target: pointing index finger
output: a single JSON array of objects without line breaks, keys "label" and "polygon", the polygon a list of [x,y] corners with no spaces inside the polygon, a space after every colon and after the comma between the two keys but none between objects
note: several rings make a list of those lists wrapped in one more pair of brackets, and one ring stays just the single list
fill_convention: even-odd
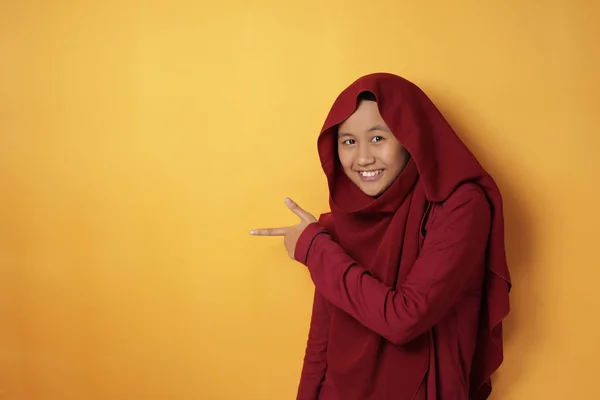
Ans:
[{"label": "pointing index finger", "polygon": [[286,228],[266,228],[262,229],[255,229],[250,231],[250,234],[256,236],[284,236],[286,232]]}]

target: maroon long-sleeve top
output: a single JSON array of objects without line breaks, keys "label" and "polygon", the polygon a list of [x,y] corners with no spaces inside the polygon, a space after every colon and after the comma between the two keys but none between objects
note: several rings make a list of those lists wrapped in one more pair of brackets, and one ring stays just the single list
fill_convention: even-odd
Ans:
[{"label": "maroon long-sleeve top", "polygon": [[397,287],[388,287],[369,274],[366,268],[353,260],[319,222],[309,225],[300,237],[296,248],[295,259],[307,266],[316,288],[304,362],[298,390],[297,400],[341,400],[328,373],[327,354],[329,335],[330,309],[337,307],[350,315],[363,325],[397,346],[402,346],[430,331],[430,357],[428,373],[414,399],[460,400],[469,398],[469,376],[476,345],[485,270],[485,258],[491,223],[491,209],[484,192],[475,184],[464,184],[444,202],[433,204],[426,226],[427,233],[418,257],[407,279]]}]

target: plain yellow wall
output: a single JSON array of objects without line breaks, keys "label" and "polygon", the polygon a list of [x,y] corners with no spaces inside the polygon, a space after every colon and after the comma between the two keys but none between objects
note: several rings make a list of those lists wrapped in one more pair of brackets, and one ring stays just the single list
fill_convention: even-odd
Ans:
[{"label": "plain yellow wall", "polygon": [[600,398],[596,360],[600,357],[599,280],[600,171],[598,158],[600,118],[599,2],[591,0],[427,1],[245,1],[140,1],[108,2],[5,0],[0,10],[0,400],[294,399],[308,327],[313,286],[304,268],[289,260],[280,239],[249,237],[250,228],[296,222],[282,201],[289,195],[314,214],[328,210],[325,186],[314,142],[329,107],[337,93],[362,73],[390,71],[408,77],[426,90],[497,180],[505,196],[508,250],[515,286],[512,298],[513,311],[506,327],[506,363],[495,377],[495,399],[533,399]]}]

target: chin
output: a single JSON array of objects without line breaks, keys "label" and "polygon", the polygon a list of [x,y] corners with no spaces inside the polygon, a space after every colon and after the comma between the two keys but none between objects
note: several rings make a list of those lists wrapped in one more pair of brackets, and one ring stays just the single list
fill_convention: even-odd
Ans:
[{"label": "chin", "polygon": [[381,195],[385,190],[386,189],[380,188],[369,188],[361,187],[359,186],[362,192],[371,197],[376,197]]}]

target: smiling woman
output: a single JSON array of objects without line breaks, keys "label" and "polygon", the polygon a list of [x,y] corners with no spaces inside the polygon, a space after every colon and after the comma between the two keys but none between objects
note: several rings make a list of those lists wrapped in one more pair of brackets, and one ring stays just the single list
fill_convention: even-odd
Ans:
[{"label": "smiling woman", "polygon": [[295,226],[251,231],[254,235],[283,236],[289,256],[307,266],[316,288],[309,334],[297,398],[305,400],[453,400],[485,400],[491,392],[491,375],[502,363],[502,321],[508,313],[508,295],[511,285],[504,249],[502,201],[494,180],[479,164],[426,95],[414,84],[394,74],[378,73],[361,77],[344,90],[334,103],[319,136],[318,149],[324,171],[329,183],[331,212],[321,215],[319,220],[288,199],[287,205],[302,221]]},{"label": "smiling woman", "polygon": [[[390,384],[412,372],[383,365],[408,346],[396,345],[421,330],[401,323],[427,322],[425,303],[448,279],[435,279],[462,268],[433,271],[456,259],[410,265],[421,215],[427,229],[420,257],[446,251],[438,234],[448,227],[447,245],[458,248],[451,235],[464,225],[476,207],[465,199],[479,196],[469,189],[424,209],[415,208],[408,217],[391,201],[418,166],[419,187],[425,186],[426,203],[419,188],[407,189],[415,207],[437,200],[444,173],[461,169],[462,159],[428,158],[453,153],[436,149],[438,128],[433,145],[408,137],[409,106],[392,103],[406,96],[385,96],[391,87],[358,87],[335,102],[335,97],[350,81],[370,71],[393,70],[421,85],[502,188],[506,221],[507,254],[516,289],[511,295],[512,311],[505,327],[504,364],[493,377],[494,391],[490,400],[600,399],[596,362],[600,357],[600,326],[590,322],[591,310],[600,308],[598,233],[600,225],[600,165],[597,154],[600,144],[600,54],[598,50],[600,1],[494,1],[446,0],[427,8],[422,1],[188,1],[51,1],[19,0],[0,4],[0,399],[173,400],[295,399],[327,398],[335,388],[346,391],[372,377],[376,388],[389,387],[389,398],[399,398]],[[355,96],[370,91],[387,126],[412,156],[395,183],[379,196],[368,196],[345,174],[338,159],[336,129],[324,131],[320,144],[324,175],[315,143],[330,106],[337,105],[326,127],[347,122],[358,108]],[[298,234],[296,261],[290,261],[282,237],[260,238],[246,234],[254,226],[303,223],[283,202],[288,195],[320,222],[286,230],[289,248]],[[452,312],[433,328],[435,351],[438,383],[468,364],[446,368],[443,351],[459,351],[449,334]],[[356,274],[380,297],[360,303]],[[338,298],[348,286],[353,303],[369,313],[358,313]],[[437,281],[431,293],[418,289],[416,271],[422,271],[420,282]],[[369,144],[372,151],[385,142],[378,131]],[[325,285],[329,270],[340,292]],[[358,336],[362,325],[375,333],[367,339]],[[390,227],[389,235],[375,228],[376,222]],[[487,289],[506,288],[496,278]],[[318,287],[311,324],[314,282]],[[362,201],[344,203],[344,193]],[[355,350],[363,345],[368,352],[358,358]],[[386,312],[387,320],[368,320]],[[342,282],[338,270],[348,270]],[[471,382],[483,380],[473,372]],[[406,365],[423,367],[412,359]]]}]

